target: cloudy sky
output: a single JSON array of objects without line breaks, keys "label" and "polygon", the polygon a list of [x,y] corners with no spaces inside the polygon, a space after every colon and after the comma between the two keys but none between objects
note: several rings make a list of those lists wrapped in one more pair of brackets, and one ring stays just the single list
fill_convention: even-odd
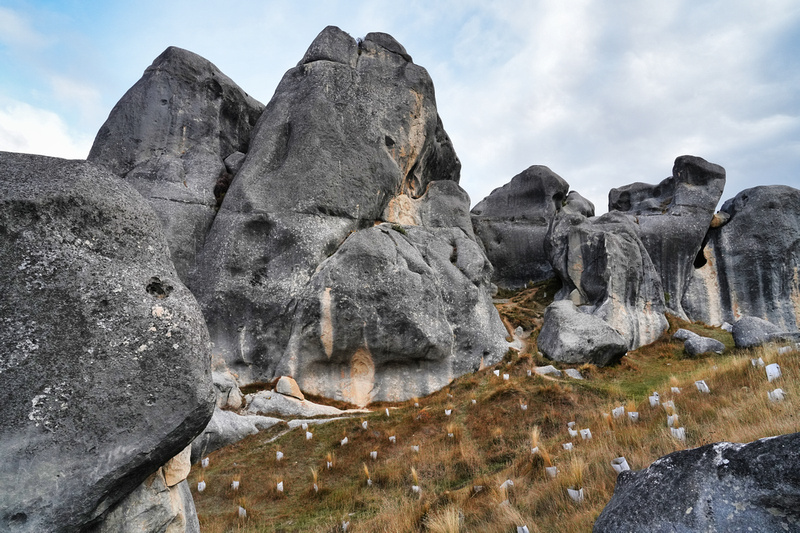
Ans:
[{"label": "cloudy sky", "polygon": [[296,64],[314,37],[330,23],[358,38],[373,30],[391,33],[433,77],[440,114],[463,165],[461,183],[475,203],[532,164],[548,165],[605,213],[608,189],[636,181],[655,183],[670,175],[675,156],[695,154],[726,168],[728,180],[723,200],[748,187],[763,184],[787,184],[800,188],[800,4],[797,0],[705,1],[478,0],[336,1],[247,1],[217,2],[174,0],[119,2],[69,0],[0,0],[0,149],[84,159],[96,133],[116,102],[166,46],[177,45],[206,57],[256,99],[267,103],[284,72]]}]

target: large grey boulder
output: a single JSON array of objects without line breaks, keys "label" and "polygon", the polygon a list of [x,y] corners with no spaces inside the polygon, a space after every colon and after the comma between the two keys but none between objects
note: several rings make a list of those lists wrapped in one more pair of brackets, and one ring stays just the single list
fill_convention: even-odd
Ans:
[{"label": "large grey boulder", "polygon": [[725,184],[725,169],[696,156],[681,156],[676,158],[671,176],[657,185],[637,183],[611,190],[609,194],[609,211],[616,211],[629,214],[635,218],[639,236],[661,280],[666,304],[671,313],[682,318],[688,318],[682,307],[683,297],[693,273],[695,260],[701,250]]},{"label": "large grey boulder", "polygon": [[159,221],[148,204],[133,188],[94,164],[21,154],[0,153],[0,294],[0,389],[3,397],[0,424],[0,531],[84,531],[101,520],[102,515],[191,442],[209,421],[214,403],[208,334],[196,300],[177,277]]},{"label": "large grey boulder", "polygon": [[717,325],[726,321],[732,323],[744,316],[755,316],[767,320],[785,331],[797,331],[800,312],[800,205],[800,190],[784,186],[762,186],[745,190],[723,204],[721,213],[728,217],[727,222],[709,231],[706,245],[691,282],[690,289],[684,297],[684,306],[691,319]]},{"label": "large grey boulder", "polygon": [[536,282],[552,277],[553,272],[544,249],[544,243],[551,220],[561,208],[567,196],[569,185],[565,180],[545,166],[534,165],[512,178],[510,182],[495,190],[475,206],[471,212],[475,233],[481,241],[494,268],[493,282],[504,288],[521,288],[531,281]]},{"label": "large grey boulder", "polygon": [[257,433],[282,422],[279,418],[268,417],[257,415],[241,415],[236,412],[215,408],[212,418],[201,434],[192,442],[191,457],[191,462],[196,463],[203,457],[217,450],[240,441],[246,437]]},{"label": "large grey boulder", "polygon": [[498,361],[508,349],[507,332],[495,311],[488,290],[491,268],[477,243],[457,228],[399,227],[387,223],[352,234],[333,256],[321,265],[299,298],[292,335],[278,371],[295,377],[302,390],[364,406],[372,401],[400,401],[415,396],[425,396],[445,386],[455,377]]},{"label": "large grey boulder", "polygon": [[613,497],[598,518],[593,529],[595,533],[623,531],[637,533],[708,531],[731,532],[766,531],[800,531],[800,433],[756,440],[748,444],[716,443],[689,450],[675,452],[659,459],[643,470],[622,472],[618,477]]},{"label": "large grey boulder", "polygon": [[591,363],[601,367],[618,361],[627,351],[628,343],[617,331],[599,317],[581,312],[570,300],[561,300],[553,303],[546,309],[542,328],[537,340],[538,347],[545,356],[556,361],[573,364],[578,363]]},{"label": "large grey boulder", "polygon": [[235,165],[238,158],[234,155],[248,152],[251,131],[265,106],[248,95],[209,61],[191,52],[175,47],[168,47],[145,71],[141,79],[120,99],[99,131],[87,159],[105,166],[135,187],[151,204],[161,220],[169,243],[172,258],[181,279],[186,281],[189,272],[193,269],[220,202],[235,172],[226,166],[229,156],[231,165]]},{"label": "large grey boulder", "polygon": [[[461,166],[436,110],[433,85],[426,71],[410,61],[410,57],[390,35],[370,33],[359,43],[336,27],[328,27],[314,40],[303,59],[285,75],[256,126],[246,158],[221,207],[207,240],[193,286],[203,307],[215,347],[243,383],[270,380],[280,374],[294,377],[305,391],[331,390],[311,384],[326,380],[333,364],[346,371],[344,381],[353,380],[348,365],[364,346],[353,347],[353,339],[373,326],[356,321],[344,325],[337,322],[333,334],[337,357],[316,367],[302,360],[316,361],[324,351],[319,316],[329,301],[338,317],[340,292],[348,297],[354,317],[363,306],[365,320],[375,315],[372,291],[356,292],[351,279],[327,276],[334,266],[344,262],[363,283],[372,283],[371,269],[387,248],[368,239],[385,235],[372,227],[381,222],[425,228],[436,243],[448,242],[448,253],[475,262],[463,268],[482,270],[479,276],[464,275],[475,288],[461,300],[478,302],[474,291],[488,291],[491,267],[475,241],[468,212],[469,198],[457,184]],[[506,336],[498,330],[499,318],[488,300],[483,300],[479,321],[453,325],[475,344],[463,355],[453,347],[448,353],[454,369],[473,368],[475,352],[495,361],[503,353],[493,335]],[[417,283],[410,294],[392,289],[393,278],[381,274],[384,285],[380,288],[395,299],[380,301],[388,323],[398,323],[391,317],[417,314],[416,321],[431,320],[435,329],[441,326],[440,316],[422,317],[431,304],[415,310],[423,293],[435,304],[450,288]],[[416,368],[418,359],[433,356],[423,335],[419,347],[408,340],[417,334],[411,330],[403,333],[394,346],[376,345],[377,350],[390,350],[384,360]],[[337,249],[349,242],[350,250],[359,241],[359,256],[339,259]],[[417,263],[404,264],[397,258],[398,278],[414,276]],[[292,347],[316,337],[316,346],[307,354],[300,354]],[[414,379],[443,382],[421,371]],[[461,316],[475,316],[469,307]],[[438,337],[433,350],[443,347]]]},{"label": "large grey boulder", "polygon": [[746,316],[735,322],[731,331],[736,347],[741,348],[749,348],[761,345],[782,334],[782,329],[767,321],[757,317]]},{"label": "large grey boulder", "polygon": [[[556,300],[569,299],[580,308],[582,313],[602,320],[623,337],[629,350],[655,341],[668,328],[660,279],[638,234],[636,226],[629,216],[613,211],[599,217],[590,219],[581,214],[580,202],[574,208],[569,201],[556,216],[551,226],[546,244],[550,261],[562,282],[562,288],[556,296]],[[548,328],[562,328],[558,323],[548,324],[547,314],[543,320]]]}]

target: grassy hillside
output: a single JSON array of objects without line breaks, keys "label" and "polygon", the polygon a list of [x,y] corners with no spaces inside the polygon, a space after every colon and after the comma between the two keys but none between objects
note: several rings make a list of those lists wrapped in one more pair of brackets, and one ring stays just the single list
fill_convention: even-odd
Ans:
[{"label": "grassy hillside", "polygon": [[[531,532],[587,531],[612,495],[616,476],[610,462],[623,455],[633,470],[644,468],[663,454],[722,440],[745,442],[768,436],[798,431],[800,360],[797,352],[779,354],[777,346],[752,350],[736,350],[727,331],[670,319],[670,329],[660,341],[628,354],[619,365],[610,368],[580,367],[587,380],[557,379],[527,374],[535,365],[548,363],[536,353],[535,338],[543,308],[556,290],[546,283],[509,296],[497,306],[510,327],[521,325],[532,336],[524,353],[510,352],[501,364],[455,380],[450,387],[425,398],[398,404],[375,404],[370,415],[311,427],[311,441],[300,427],[270,442],[279,429],[249,437],[235,445],[211,454],[208,468],[194,467],[189,477],[203,532],[340,532],[345,521],[350,532],[516,532],[516,527],[526,525]],[[722,340],[728,348],[723,356],[685,358],[681,343],[670,338],[679,326]],[[751,366],[751,357],[779,363],[784,376],[770,384],[763,368]],[[667,414],[678,414],[678,426],[685,428],[686,441],[676,440],[667,426]],[[574,420],[576,429],[591,429],[592,440],[569,436],[567,423]],[[674,401],[674,408],[651,407],[647,396],[658,390],[662,402]],[[639,413],[639,421],[632,423],[626,414],[615,420],[611,410],[620,407]],[[788,393],[785,402],[769,402],[767,392],[779,387]],[[567,494],[568,486],[584,489],[584,501],[576,504]],[[703,379],[711,393],[699,393],[694,382]],[[559,469],[554,480],[545,474],[547,464]],[[196,490],[201,478],[208,486],[202,493]],[[239,507],[246,509],[247,518],[239,517]],[[238,490],[231,489],[232,480],[240,481]],[[278,450],[285,455],[281,461],[275,460]],[[561,445],[572,441],[571,452]],[[276,488],[283,481],[283,493]]]}]

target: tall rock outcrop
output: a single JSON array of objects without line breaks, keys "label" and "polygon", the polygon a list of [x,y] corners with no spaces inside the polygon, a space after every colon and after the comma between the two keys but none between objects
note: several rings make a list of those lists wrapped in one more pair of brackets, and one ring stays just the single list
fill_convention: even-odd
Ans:
[{"label": "tall rock outcrop", "polygon": [[[602,320],[623,338],[629,350],[656,340],[667,327],[661,281],[638,234],[637,227],[629,216],[613,211],[597,218],[587,218],[580,212],[582,203],[575,199],[575,207],[570,200],[552,222],[546,245],[551,264],[562,282],[562,288],[556,296],[556,300],[569,299],[576,306],[576,310]],[[560,314],[546,313],[543,326],[544,340],[553,338],[553,342],[546,342],[540,346],[544,354],[558,360],[565,360],[558,346],[565,346],[564,342],[556,342],[558,330],[565,330],[563,334],[574,334],[565,321],[555,319]],[[601,333],[603,338],[593,340],[595,346],[605,345],[607,341],[617,348],[616,354],[610,354],[605,348],[598,360],[608,362],[619,358],[624,352],[616,338],[608,340],[608,332],[587,320],[586,336],[594,338]],[[559,313],[570,313],[570,309],[564,307]]]},{"label": "tall rock outcrop", "polygon": [[722,442],[673,453],[657,460],[644,470],[622,472],[618,477],[613,497],[598,518],[592,530],[596,533],[624,531],[638,533],[653,533],[683,531],[717,531],[736,532],[759,531],[797,531],[800,526],[800,432],[755,441],[747,444]]},{"label": "tall rock outcrop", "polygon": [[553,276],[553,270],[544,251],[544,244],[550,223],[565,202],[569,188],[567,182],[545,166],[534,165],[512,178],[510,182],[495,190],[475,206],[471,212],[474,230],[484,247],[488,257],[495,269],[493,279],[498,286],[511,289],[524,287],[529,281],[538,282]]},{"label": "tall rock outcrop", "polygon": [[[203,307],[215,348],[244,381],[273,378],[279,363],[302,374],[295,376],[304,387],[331,371],[322,367],[316,375],[289,346],[292,336],[328,338],[327,317],[311,324],[296,316],[315,306],[324,311],[328,288],[332,312],[338,317],[343,301],[354,308],[369,308],[373,303],[353,292],[348,279],[326,278],[327,268],[357,269],[361,280],[369,280],[373,266],[383,280],[383,260],[395,257],[381,229],[368,229],[381,222],[424,227],[437,234],[458,236],[440,238],[450,245],[461,238],[476,243],[462,199],[466,194],[457,185],[461,166],[436,110],[433,85],[426,71],[413,63],[404,48],[389,35],[371,32],[359,43],[336,27],[328,27],[314,40],[302,60],[285,75],[255,127],[247,155],[212,225],[192,287]],[[332,345],[338,350],[334,363],[347,375],[360,376],[357,353],[343,354],[352,348],[352,338],[375,327],[371,320],[383,321],[420,312],[409,307],[420,301],[419,293],[397,292],[397,298],[380,304],[390,317],[366,311],[344,327],[334,320]],[[383,370],[430,356],[428,345],[400,340],[390,356],[375,359],[374,383],[381,382]],[[487,299],[474,298],[483,322],[450,324],[451,328],[469,330],[481,328],[503,338],[499,317]],[[471,360],[466,366],[473,366],[472,353],[487,353],[486,361],[501,357],[494,340],[491,345],[470,347],[469,353],[459,353],[455,342],[441,348],[450,358]],[[395,259],[399,280],[422,268],[412,256]],[[435,301],[447,288],[422,284],[421,278],[410,287]],[[352,251],[358,241],[361,252],[356,261],[337,258],[338,250]],[[374,395],[340,395],[344,399],[383,398],[378,387]],[[461,273],[478,290],[488,291],[488,284]],[[438,181],[452,181],[451,186],[439,187]],[[299,327],[310,331],[293,333]]]},{"label": "tall rock outcrop", "polygon": [[767,320],[785,331],[797,331],[800,326],[800,219],[800,190],[785,186],[760,186],[743,191],[725,202],[718,216],[720,223],[708,231],[705,247],[698,256],[689,289],[684,296],[683,305],[690,318],[712,324],[733,323],[744,316],[754,316]]},{"label": "tall rock outcrop", "polygon": [[264,106],[249,96],[210,62],[194,53],[175,47],[169,47],[145,71],[141,79],[120,99],[99,131],[87,160],[101,164],[133,185],[151,204],[161,220],[179,276],[185,282],[195,265],[218,207],[237,169],[242,155],[248,151],[251,131]]},{"label": "tall rock outcrop", "polygon": [[661,279],[664,291],[664,300],[670,312],[682,318],[687,318],[682,306],[683,297],[694,270],[694,261],[700,251],[725,184],[725,169],[696,156],[680,156],[675,160],[672,176],[655,185],[636,183],[612,190],[609,194],[609,211],[617,211],[632,215],[638,226],[638,233]]},{"label": "tall rock outcrop", "polygon": [[214,403],[208,334],[195,299],[177,277],[161,227],[152,209],[133,188],[93,163],[20,154],[0,153],[0,257],[0,393],[3,407],[0,416],[0,531],[88,531],[116,504],[191,442],[210,419]]}]

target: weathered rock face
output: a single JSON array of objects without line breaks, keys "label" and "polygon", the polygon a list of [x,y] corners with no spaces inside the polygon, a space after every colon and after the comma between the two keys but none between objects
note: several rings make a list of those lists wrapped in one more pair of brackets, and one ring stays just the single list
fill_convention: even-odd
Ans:
[{"label": "weathered rock face", "polygon": [[615,330],[599,317],[580,312],[569,299],[552,303],[546,310],[543,325],[537,340],[538,347],[548,358],[565,363],[591,363],[601,367],[617,361],[627,352],[627,341]]},{"label": "weathered rock face", "polygon": [[[638,238],[636,226],[627,215],[612,211],[595,219],[589,219],[582,215],[580,204],[573,208],[569,202],[554,219],[548,236],[547,249],[551,263],[562,282],[562,288],[556,296],[557,300],[568,298],[585,314],[592,315],[604,321],[624,338],[629,350],[656,340],[667,327],[662,287],[658,276],[643,244]],[[547,324],[548,320],[546,315],[543,327],[562,328],[558,323]]]},{"label": "weathered rock face", "polygon": [[725,170],[698,157],[690,156],[680,156],[675,160],[673,175],[655,186],[642,183],[636,183],[609,191],[609,211],[617,211],[633,215],[638,225],[638,233],[662,282],[667,307],[671,313],[683,318],[687,318],[682,306],[682,300],[694,269],[694,262],[701,249],[725,184]]},{"label": "weathered rock face", "polygon": [[707,243],[698,262],[689,290],[684,297],[684,306],[692,319],[718,325],[726,321],[732,323],[744,316],[755,316],[769,321],[785,331],[797,331],[800,326],[800,220],[800,190],[784,186],[762,186],[743,191],[723,205],[721,213],[729,219],[726,223],[708,232]]},{"label": "weathered rock face", "polygon": [[[385,34],[368,34],[360,44],[337,28],[328,27],[317,37],[298,66],[287,72],[254,129],[249,152],[211,228],[193,286],[201,302],[216,349],[242,381],[268,380],[280,373],[295,377],[303,390],[318,392],[333,365],[341,370],[362,352],[364,338],[371,338],[376,310],[389,313],[383,319],[392,324],[433,321],[435,344],[419,333],[419,346],[404,338],[368,345],[369,353],[382,352],[375,365],[416,365],[419,360],[445,357],[454,369],[471,368],[480,363],[472,355],[488,353],[491,358],[499,357],[496,340],[479,344],[488,335],[496,334],[499,320],[488,299],[478,313],[468,309],[462,316],[480,316],[481,322],[454,324],[472,344],[464,355],[458,353],[449,332],[449,350],[445,350],[441,316],[423,317],[422,312],[449,295],[449,287],[414,285],[412,293],[392,289],[393,279],[370,271],[398,253],[385,245],[385,232],[370,228],[378,221],[429,228],[431,240],[448,243],[447,253],[453,255],[452,243],[459,242],[459,256],[476,260],[482,276],[464,277],[475,289],[460,301],[478,302],[474,291],[489,290],[482,270],[490,267],[483,256],[478,258],[468,213],[468,195],[457,186],[461,166],[436,111],[432,81],[425,70],[413,64],[401,45]],[[328,288],[335,316],[343,312],[339,302],[346,297],[354,309],[346,312],[369,322],[334,323],[333,341],[337,355],[327,363],[315,366],[305,362],[292,346],[315,339],[316,347],[307,355],[312,362],[327,357],[320,333],[322,299]],[[349,279],[336,277],[337,272],[351,272],[365,282],[378,275],[387,285],[379,288],[397,299],[380,299],[379,309],[371,301],[373,289],[357,292]],[[411,265],[397,264],[399,279],[416,276],[417,258],[409,257]],[[345,239],[349,250],[358,247],[360,256],[336,257]],[[435,303],[419,301],[423,293]],[[345,390],[337,373],[337,390]],[[487,329],[488,334],[467,331]]]},{"label": "weathered rock face", "polygon": [[0,487],[0,530],[82,532],[190,442],[208,422],[214,404],[208,334],[195,299],[177,277],[161,227],[151,208],[134,189],[94,164],[21,154],[0,153],[0,258],[0,389],[7,393],[0,416]]},{"label": "weathered rock face", "polygon": [[234,412],[216,408],[210,421],[201,434],[191,445],[191,462],[196,463],[203,457],[219,449],[237,442],[250,435],[256,434],[261,430],[267,429],[283,421],[277,418],[268,417],[257,415],[240,415]]},{"label": "weathered rock face", "polygon": [[293,375],[303,390],[351,402],[362,406],[374,400],[395,401],[428,394],[445,386],[455,377],[497,361],[507,348],[504,338],[507,333],[493,307],[487,290],[491,268],[477,243],[457,228],[428,229],[416,226],[397,227],[388,223],[352,234],[333,256],[321,265],[300,297],[290,342],[278,371]]},{"label": "weathered rock face", "polygon": [[763,344],[782,333],[782,329],[765,320],[755,317],[746,316],[737,321],[733,324],[732,333],[735,345],[740,348],[749,348],[758,346]]},{"label": "weathered rock face", "polygon": [[569,189],[567,182],[545,166],[531,166],[502,187],[495,190],[475,206],[471,212],[475,233],[482,242],[488,257],[495,269],[493,280],[497,285],[506,288],[522,288],[530,281],[537,282],[553,276],[553,272],[544,249],[544,243],[551,220],[562,207]]},{"label": "weathered rock face", "polygon": [[614,495],[595,523],[593,531],[597,533],[622,531],[633,532],[718,531],[735,532],[758,531],[796,531],[800,525],[800,432],[788,435],[763,439],[747,444],[718,443],[670,454],[656,461],[643,471],[624,471],[618,476]]},{"label": "weathered rock face", "polygon": [[262,111],[264,106],[249,96],[211,63],[198,55],[171,46],[157,58],[140,79],[119,101],[98,133],[89,155],[89,160],[103,165],[133,185],[151,204],[162,222],[179,276],[185,281],[193,268],[216,213],[218,201],[235,174],[235,168],[228,168],[226,157],[235,166],[239,155],[248,150],[251,131]]}]

